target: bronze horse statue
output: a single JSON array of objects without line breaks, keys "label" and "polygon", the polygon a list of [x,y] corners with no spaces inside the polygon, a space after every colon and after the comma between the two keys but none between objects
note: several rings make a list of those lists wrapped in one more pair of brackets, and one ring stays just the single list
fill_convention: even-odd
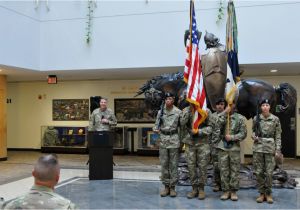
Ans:
[{"label": "bronze horse statue", "polygon": [[[237,84],[237,89],[235,97],[237,111],[248,119],[252,118],[257,114],[259,101],[267,97],[271,102],[271,110],[280,113],[284,112],[286,113],[291,111],[296,104],[297,93],[294,87],[287,83],[281,83],[279,86],[275,87],[265,81],[256,79],[245,79],[238,83]],[[140,89],[136,96],[139,95],[144,94],[147,105],[153,112],[148,114],[155,116],[160,108],[163,98],[165,92],[172,92],[175,96],[175,105],[182,109],[188,105],[185,99],[186,93],[186,85],[183,80],[183,73],[180,72],[176,73],[159,75],[147,81]],[[210,100],[208,100],[208,107],[212,109],[212,104],[210,104]],[[222,86],[223,90],[226,87]],[[223,92],[223,98],[224,96],[224,90]],[[217,100],[218,98],[213,99]]]},{"label": "bronze horse statue", "polygon": [[[293,109],[296,103],[296,90],[289,83],[281,83],[278,87],[274,87],[270,84],[264,81],[255,79],[247,79],[237,83],[237,90],[235,94],[237,105],[237,111],[249,119],[257,114],[258,106],[257,106],[262,99],[267,98],[272,101],[271,109],[274,114],[275,108],[277,112],[287,112]],[[205,89],[207,98],[208,106],[211,110],[215,110],[215,104],[218,99],[224,98],[227,73],[227,56],[218,39],[214,34],[206,32],[204,39],[208,53],[202,56],[201,61]],[[175,104],[181,109],[189,105],[188,104],[185,99],[186,93],[186,85],[183,80],[183,73],[179,72],[177,73],[160,75],[149,80],[141,87],[136,96],[144,93],[147,106],[153,111],[150,115],[155,116],[160,107],[165,92],[172,92],[175,96]],[[189,31],[187,30],[184,36],[184,42],[186,46],[189,35]],[[197,32],[200,40],[201,32]]]}]

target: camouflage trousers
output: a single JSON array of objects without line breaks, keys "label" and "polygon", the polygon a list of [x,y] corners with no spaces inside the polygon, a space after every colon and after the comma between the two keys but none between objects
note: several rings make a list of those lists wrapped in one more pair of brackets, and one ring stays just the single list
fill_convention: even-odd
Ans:
[{"label": "camouflage trousers", "polygon": [[169,186],[174,186],[177,184],[178,180],[178,166],[179,150],[178,148],[174,148],[168,149],[164,148],[160,148],[159,152],[159,156],[161,165],[161,179],[164,185]]},{"label": "camouflage trousers", "polygon": [[219,167],[218,160],[218,149],[214,147],[212,147],[211,154],[212,161],[214,173],[214,184],[220,186],[221,186],[221,180]]},{"label": "camouflage trousers", "polygon": [[[196,185],[202,187],[205,185],[207,177],[207,166],[210,160],[210,148],[209,144],[202,144],[197,146],[191,145],[186,145],[185,152],[186,155],[186,159],[188,166],[190,181],[192,185]],[[196,169],[199,169],[199,177],[197,172],[198,170]]]},{"label": "camouflage trousers", "polygon": [[240,151],[226,151],[219,149],[218,152],[218,156],[219,164],[221,179],[221,187],[224,192],[229,191],[237,191],[239,188],[239,181],[240,161]]},{"label": "camouflage trousers", "polygon": [[253,152],[253,163],[254,169],[256,176],[258,187],[259,192],[262,193],[271,194],[272,192],[272,176],[275,165],[274,155],[270,153]]}]

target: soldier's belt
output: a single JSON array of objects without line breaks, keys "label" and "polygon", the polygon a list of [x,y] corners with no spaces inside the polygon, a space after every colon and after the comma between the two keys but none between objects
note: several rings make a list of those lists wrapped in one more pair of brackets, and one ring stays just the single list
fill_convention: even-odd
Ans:
[{"label": "soldier's belt", "polygon": [[271,135],[261,135],[257,137],[261,138],[273,138],[275,136]]},{"label": "soldier's belt", "polygon": [[174,131],[161,131],[162,134],[167,135],[172,135],[178,133],[178,131],[176,130],[172,130]]}]

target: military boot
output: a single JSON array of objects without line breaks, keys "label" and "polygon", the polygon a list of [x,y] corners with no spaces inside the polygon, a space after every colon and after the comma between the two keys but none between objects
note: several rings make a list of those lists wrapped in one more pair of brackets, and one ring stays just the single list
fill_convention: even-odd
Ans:
[{"label": "military boot", "polygon": [[205,195],[204,188],[199,188],[199,190],[198,199],[201,200],[205,199]]},{"label": "military boot", "polygon": [[172,197],[176,197],[177,196],[177,192],[175,190],[175,186],[171,186],[170,191],[170,196]]},{"label": "military boot", "polygon": [[195,185],[192,186],[192,191],[187,194],[187,198],[190,199],[191,199],[197,196],[198,194],[198,187]]},{"label": "military boot", "polygon": [[165,189],[160,192],[160,196],[163,197],[165,197],[170,194],[170,190],[169,186],[165,185]]},{"label": "military boot", "polygon": [[231,192],[227,191],[225,192],[224,192],[220,198],[221,200],[225,200],[229,199],[230,195],[230,193]]},{"label": "military boot", "polygon": [[237,201],[238,199],[238,197],[236,191],[232,191],[230,197],[232,201]]},{"label": "military boot", "polygon": [[267,203],[272,204],[273,203],[273,199],[271,194],[267,194],[266,197]]},{"label": "military boot", "polygon": [[258,198],[257,196],[256,202],[258,203],[262,203],[264,201],[265,197],[265,196],[262,192],[259,196]]}]

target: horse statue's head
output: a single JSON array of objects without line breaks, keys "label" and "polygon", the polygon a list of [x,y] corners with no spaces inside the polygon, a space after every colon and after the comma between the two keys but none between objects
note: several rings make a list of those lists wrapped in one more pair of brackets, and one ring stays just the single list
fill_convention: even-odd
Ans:
[{"label": "horse statue's head", "polygon": [[185,102],[185,97],[186,91],[185,93],[186,86],[183,80],[183,75],[182,71],[177,73],[165,74],[158,76],[154,77],[146,82],[139,90],[136,95],[137,96],[143,94],[144,94],[147,107],[153,112],[149,113],[152,116],[156,116],[157,113],[160,108],[161,105],[164,98],[165,93],[168,92],[172,93],[175,97],[175,105],[179,107],[179,108],[183,108],[187,106],[188,105],[186,101]]},{"label": "horse statue's head", "polygon": [[288,83],[280,83],[279,86],[275,88],[277,96],[277,107],[278,107],[277,111],[281,112],[290,113],[294,108],[296,104],[297,100],[297,93],[294,87],[292,86]]}]

